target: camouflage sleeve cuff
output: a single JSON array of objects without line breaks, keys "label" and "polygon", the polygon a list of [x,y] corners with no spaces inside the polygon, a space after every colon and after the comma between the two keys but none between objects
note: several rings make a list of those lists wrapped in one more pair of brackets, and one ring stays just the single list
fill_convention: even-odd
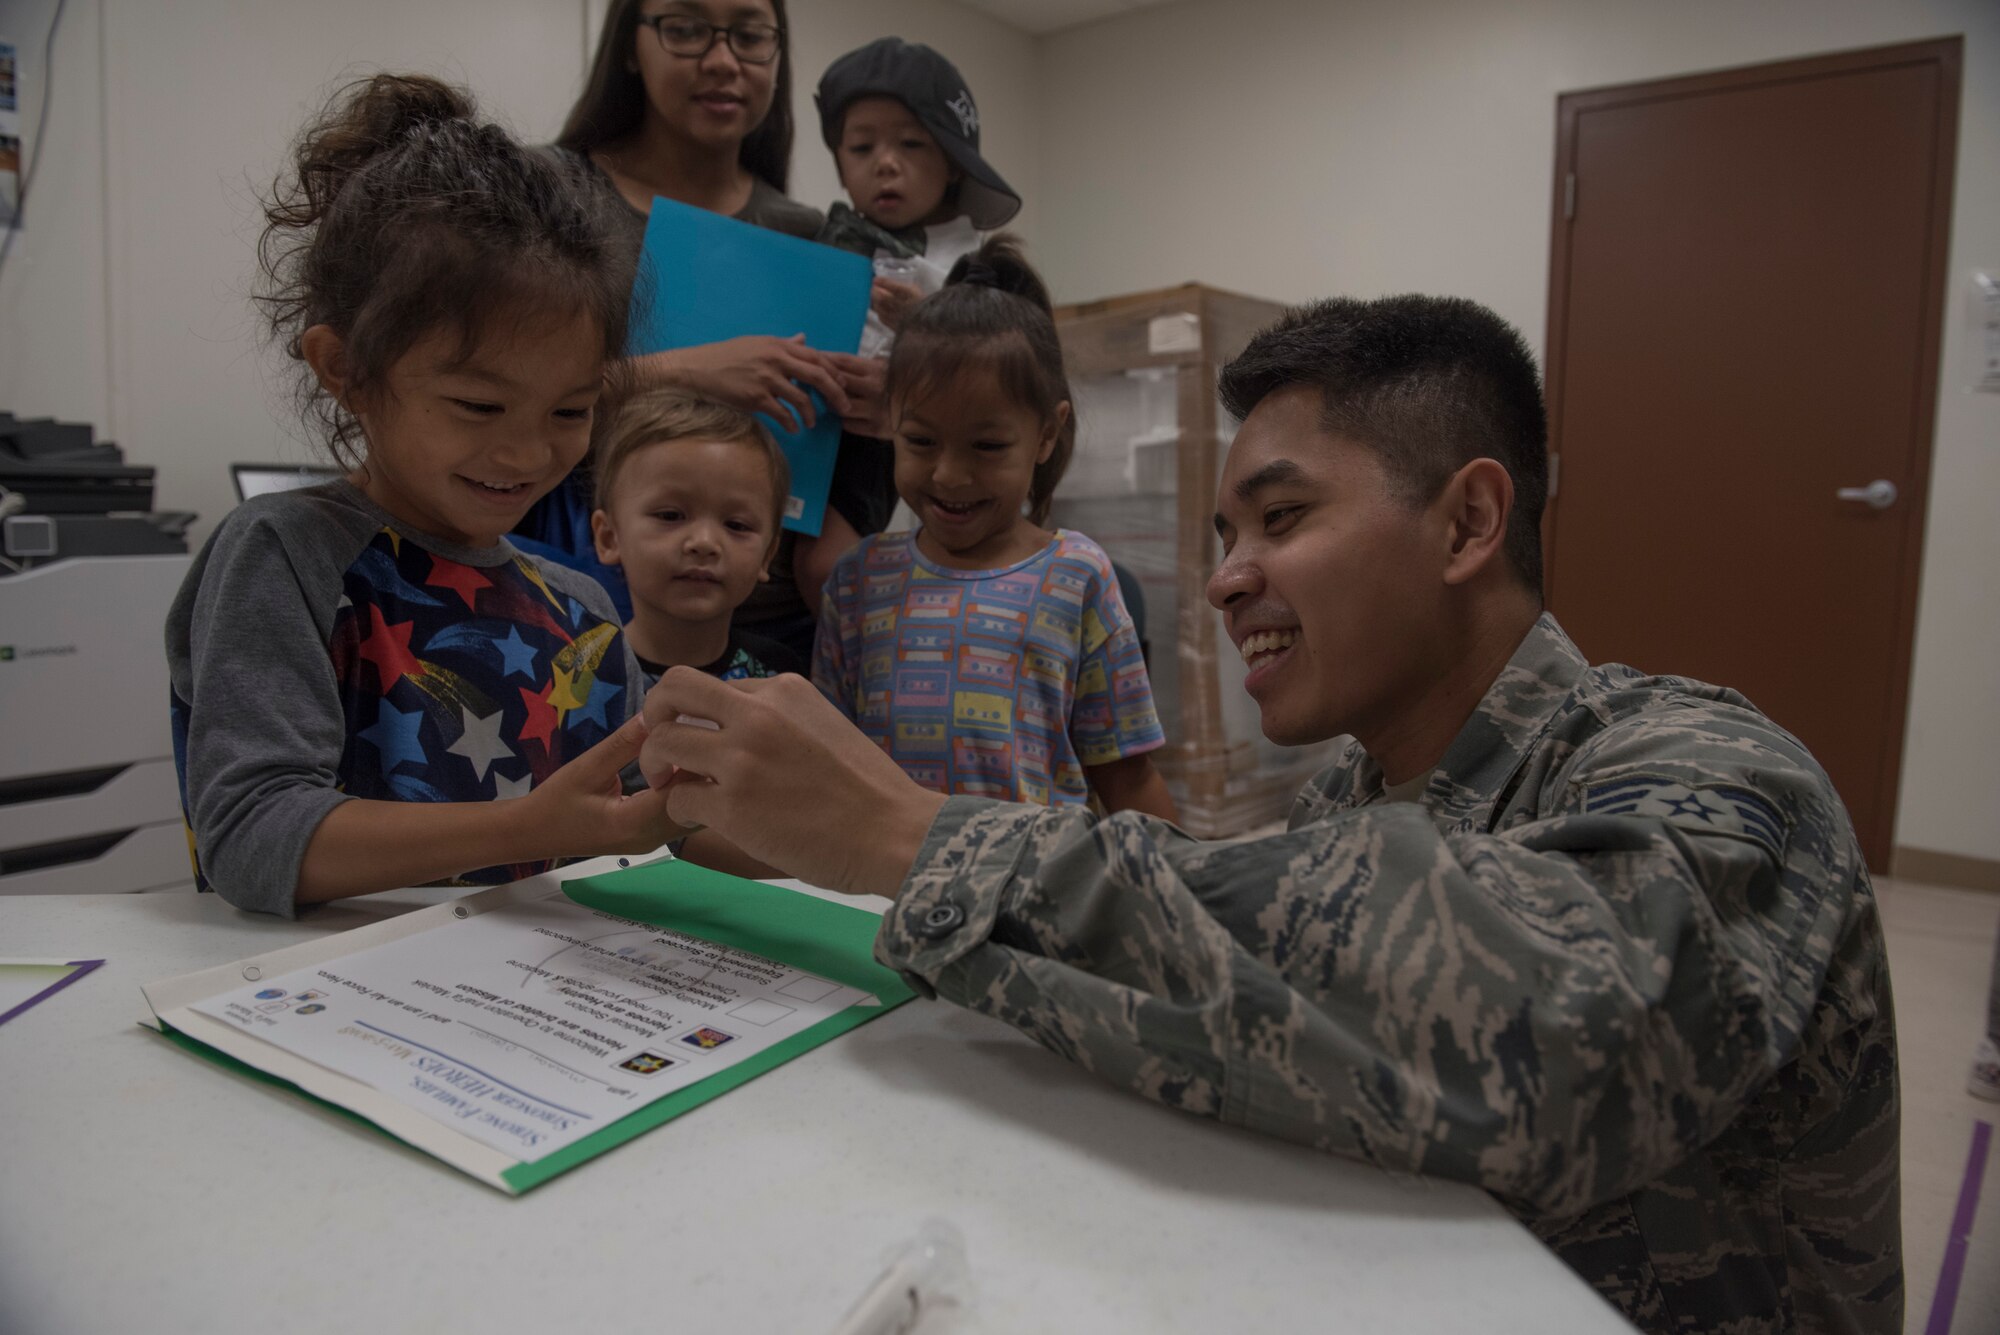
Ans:
[{"label": "camouflage sleeve cuff", "polygon": [[884,915],[874,951],[879,962],[902,973],[924,996],[936,996],[934,980],[942,970],[989,939],[1007,898],[1016,865],[1030,842],[1027,835],[1051,813],[1048,808],[953,796],[940,810],[894,903]]}]

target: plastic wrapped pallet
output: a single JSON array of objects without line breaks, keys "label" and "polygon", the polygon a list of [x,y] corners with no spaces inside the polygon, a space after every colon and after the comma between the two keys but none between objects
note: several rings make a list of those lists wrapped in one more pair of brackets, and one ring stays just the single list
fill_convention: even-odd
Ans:
[{"label": "plastic wrapped pallet", "polygon": [[1193,285],[1057,309],[1078,418],[1077,452],[1056,499],[1052,522],[1090,535],[1134,578],[1143,595],[1149,671],[1168,745],[1155,756],[1189,831],[1208,838],[1237,834],[1283,817],[1304,779],[1331,759],[1332,745],[1284,748],[1263,738],[1255,705],[1242,690],[1244,667],[1204,589],[1220,553],[1212,524],[1216,482],[1234,427],[1214,395],[1218,369],[1283,309],[1274,303]]}]

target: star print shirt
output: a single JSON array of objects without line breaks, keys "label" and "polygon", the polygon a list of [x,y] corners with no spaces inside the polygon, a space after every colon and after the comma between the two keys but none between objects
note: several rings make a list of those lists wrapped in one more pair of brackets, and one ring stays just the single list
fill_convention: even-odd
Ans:
[{"label": "star print shirt", "polygon": [[[622,724],[641,699],[637,669],[607,595],[588,577],[524,556],[505,542],[484,549],[453,546],[412,531],[343,481],[249,500],[228,515],[196,559],[168,615],[167,636],[176,760],[198,881],[242,908],[291,914],[301,860],[315,828],[333,807],[350,798],[455,803],[521,796]],[[471,870],[453,883],[491,885],[538,873],[551,863]]]}]

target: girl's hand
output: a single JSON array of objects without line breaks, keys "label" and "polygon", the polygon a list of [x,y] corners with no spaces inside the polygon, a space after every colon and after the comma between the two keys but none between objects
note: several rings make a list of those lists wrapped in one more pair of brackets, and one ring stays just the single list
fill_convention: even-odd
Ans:
[{"label": "girl's hand", "polygon": [[853,434],[881,440],[889,439],[888,406],[884,395],[887,361],[881,358],[866,358],[850,354],[822,353],[825,360],[842,382],[849,406],[842,414],[842,426]]},{"label": "girl's hand", "polygon": [[616,853],[649,853],[690,832],[670,819],[663,790],[649,788],[628,796],[622,792],[621,772],[640,756],[647,732],[643,717],[634,717],[592,748],[567,762],[522,799],[521,821],[539,835],[554,856],[599,856]]},{"label": "girl's hand", "polygon": [[925,295],[921,288],[913,284],[878,277],[873,283],[871,293],[871,306],[882,323],[892,331],[898,330],[907,311]]},{"label": "girl's hand", "polygon": [[[897,894],[945,798],[916,785],[894,760],[862,734],[812,684],[795,675],[722,682],[693,667],[672,668],[648,694],[644,713],[649,727],[640,761],[650,781],[660,785],[675,818],[708,827],[751,858],[815,885],[852,893]],[[715,728],[683,722],[682,718],[713,721]]]},{"label": "girl's hand", "polygon": [[619,772],[639,756],[646,734],[643,720],[635,717],[594,747],[567,763],[523,798],[438,803],[359,799],[340,803],[321,821],[308,844],[294,889],[295,903],[305,904],[432,882],[483,867],[535,862],[562,857],[651,852],[688,833],[669,818],[664,795],[652,789],[627,798],[620,790]]},{"label": "girl's hand", "polygon": [[681,387],[744,412],[766,414],[781,423],[792,421],[799,430],[815,425],[817,415],[808,390],[817,390],[830,408],[843,415],[851,408],[841,378],[833,372],[826,355],[806,345],[803,333],[787,338],[759,335],[744,336],[717,343],[655,353],[635,359],[643,377]]}]

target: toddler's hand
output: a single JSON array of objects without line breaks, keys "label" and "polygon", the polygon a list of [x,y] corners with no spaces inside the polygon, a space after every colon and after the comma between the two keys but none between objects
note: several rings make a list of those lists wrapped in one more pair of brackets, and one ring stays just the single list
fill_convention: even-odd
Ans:
[{"label": "toddler's hand", "polygon": [[899,330],[903,318],[910,308],[926,294],[914,284],[883,278],[875,278],[871,292],[871,306],[881,322],[892,331]]},{"label": "toddler's hand", "polygon": [[850,354],[824,353],[827,362],[842,382],[849,406],[842,416],[843,428],[856,435],[885,440],[891,436],[885,390],[887,363],[883,358],[866,358]]}]

